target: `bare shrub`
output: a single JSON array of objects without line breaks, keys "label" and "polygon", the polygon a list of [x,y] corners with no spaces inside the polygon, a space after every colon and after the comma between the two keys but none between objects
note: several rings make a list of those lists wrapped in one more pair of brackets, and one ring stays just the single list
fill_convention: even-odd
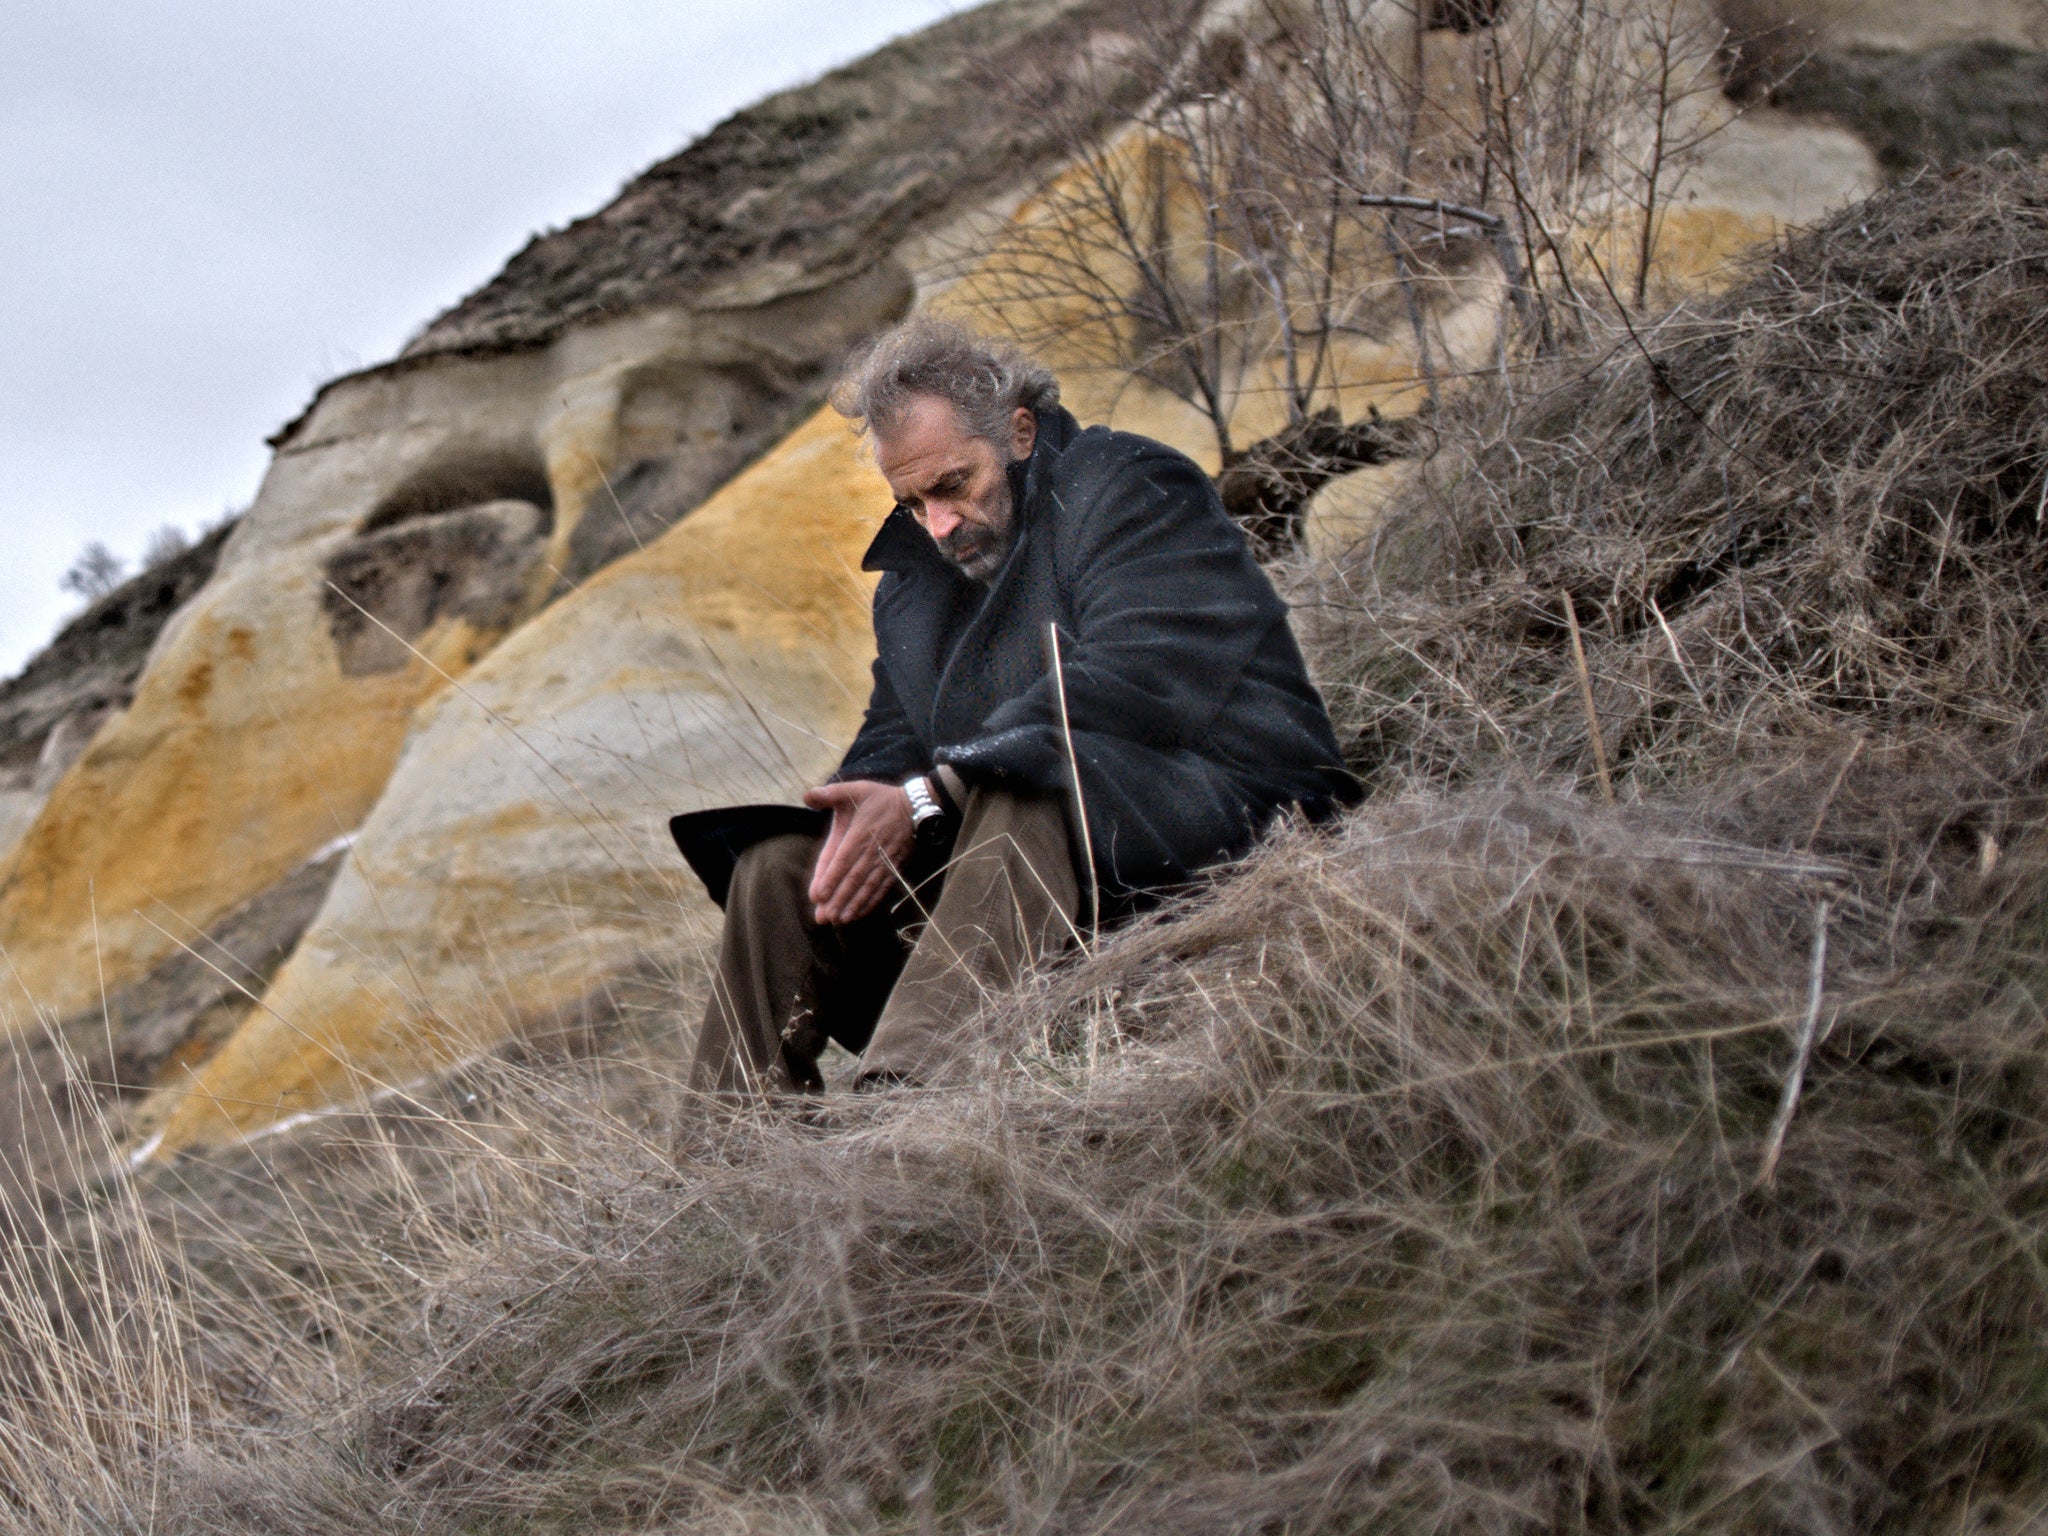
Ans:
[{"label": "bare shrub", "polygon": [[93,603],[108,595],[121,585],[127,574],[125,563],[103,542],[97,540],[88,543],[59,581],[63,589]]},{"label": "bare shrub", "polygon": [[1752,278],[1719,300],[1616,335],[1606,356],[1525,383],[1519,400],[1477,395],[1404,509],[1350,556],[1332,587],[1321,676],[1365,770],[1406,782],[1482,781],[1505,767],[1541,778],[1591,771],[1590,731],[1563,607],[1568,597],[1585,629],[1586,687],[1623,791],[1652,794],[1728,769],[1851,739],[1985,757],[2007,783],[2031,761],[2048,682],[2042,659],[2048,583],[2039,526],[2048,497],[2048,334],[2039,322],[2048,289],[2048,169],[2010,159],[1885,193],[1759,258]]},{"label": "bare shrub", "polygon": [[1447,345],[1438,321],[1452,306],[1492,293],[1502,308],[1495,365],[1565,348],[1611,324],[1612,309],[1646,305],[1665,219],[1692,157],[1727,121],[1717,54],[1727,30],[1689,0],[1465,9],[1428,31],[1405,5],[1263,0],[1228,30],[1189,38],[1173,16],[1141,13],[1111,101],[1080,88],[1069,100],[1071,167],[987,248],[974,251],[979,300],[1030,346],[1053,346],[1069,363],[1175,395],[1203,416],[1227,477],[1251,455],[1259,495],[1245,520],[1277,547],[1291,538],[1300,508],[1330,474],[1397,456],[1404,445],[1367,419],[1348,427],[1362,446],[1335,463],[1315,445],[1344,438],[1347,397],[1367,377],[1385,394],[1383,345],[1407,332],[1415,357],[1417,397],[1436,405],[1449,378],[1470,364]]},{"label": "bare shrub", "polygon": [[184,530],[165,524],[149,537],[135,574],[130,572],[126,563],[101,540],[90,541],[62,576],[60,583],[64,590],[93,603],[109,595],[124,584],[132,575],[158,569],[192,549],[192,542]]}]

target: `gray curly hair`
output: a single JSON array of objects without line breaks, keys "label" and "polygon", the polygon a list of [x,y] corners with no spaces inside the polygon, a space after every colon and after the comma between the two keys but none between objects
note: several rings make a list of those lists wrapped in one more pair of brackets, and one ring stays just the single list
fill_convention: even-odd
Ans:
[{"label": "gray curly hair", "polygon": [[1013,345],[978,334],[956,323],[919,315],[876,338],[854,356],[832,396],[832,405],[869,435],[889,432],[914,396],[932,396],[951,404],[970,433],[1002,447],[1008,445],[1014,411],[1021,406],[1040,414],[1059,405],[1060,391],[1055,374]]}]

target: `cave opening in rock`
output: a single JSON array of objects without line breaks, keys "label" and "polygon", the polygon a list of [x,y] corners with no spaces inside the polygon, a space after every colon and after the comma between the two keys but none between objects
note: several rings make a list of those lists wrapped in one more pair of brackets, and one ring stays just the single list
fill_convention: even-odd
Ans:
[{"label": "cave opening in rock", "polygon": [[552,491],[540,460],[506,455],[470,455],[430,465],[377,505],[357,534],[328,558],[321,601],[342,670],[348,676],[390,671],[404,666],[412,654],[411,642],[445,618],[466,621],[484,647],[515,624],[535,598],[534,574],[555,521]]},{"label": "cave opening in rock", "polygon": [[1507,9],[1507,0],[1430,0],[1424,10],[1425,30],[1468,34],[1494,26]]},{"label": "cave opening in rock", "polygon": [[505,453],[466,454],[438,461],[413,475],[379,503],[358,530],[365,536],[404,524],[488,503],[516,500],[532,504],[546,514],[542,532],[552,531],[554,499],[547,472],[538,455],[522,456]]}]

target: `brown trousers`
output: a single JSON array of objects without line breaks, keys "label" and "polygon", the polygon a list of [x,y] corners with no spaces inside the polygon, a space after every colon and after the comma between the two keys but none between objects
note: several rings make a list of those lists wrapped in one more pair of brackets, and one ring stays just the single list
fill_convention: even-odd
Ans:
[{"label": "brown trousers", "polygon": [[817,1091],[823,1087],[816,1061],[830,1040],[863,1057],[859,1084],[933,1081],[963,1045],[962,1028],[984,996],[1013,983],[1033,965],[1062,951],[1074,938],[1080,891],[1063,808],[1059,800],[975,789],[966,793],[958,835],[941,868],[906,868],[895,898],[858,922],[829,928],[813,922],[807,889],[821,840],[795,835],[764,840],[740,857],[729,892],[718,963],[692,1069],[692,1085],[705,1092]]}]

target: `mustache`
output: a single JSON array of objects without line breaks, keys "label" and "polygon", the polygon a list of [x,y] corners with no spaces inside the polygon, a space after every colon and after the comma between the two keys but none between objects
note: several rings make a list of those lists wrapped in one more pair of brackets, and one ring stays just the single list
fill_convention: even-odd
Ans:
[{"label": "mustache", "polygon": [[982,554],[993,544],[994,538],[989,530],[971,524],[963,523],[936,541],[942,553],[957,562]]},{"label": "mustache", "polygon": [[1009,540],[1006,532],[977,528],[971,531],[962,528],[955,530],[943,539],[935,541],[942,556],[957,569],[975,581],[987,581],[1002,563],[1007,553]]}]

